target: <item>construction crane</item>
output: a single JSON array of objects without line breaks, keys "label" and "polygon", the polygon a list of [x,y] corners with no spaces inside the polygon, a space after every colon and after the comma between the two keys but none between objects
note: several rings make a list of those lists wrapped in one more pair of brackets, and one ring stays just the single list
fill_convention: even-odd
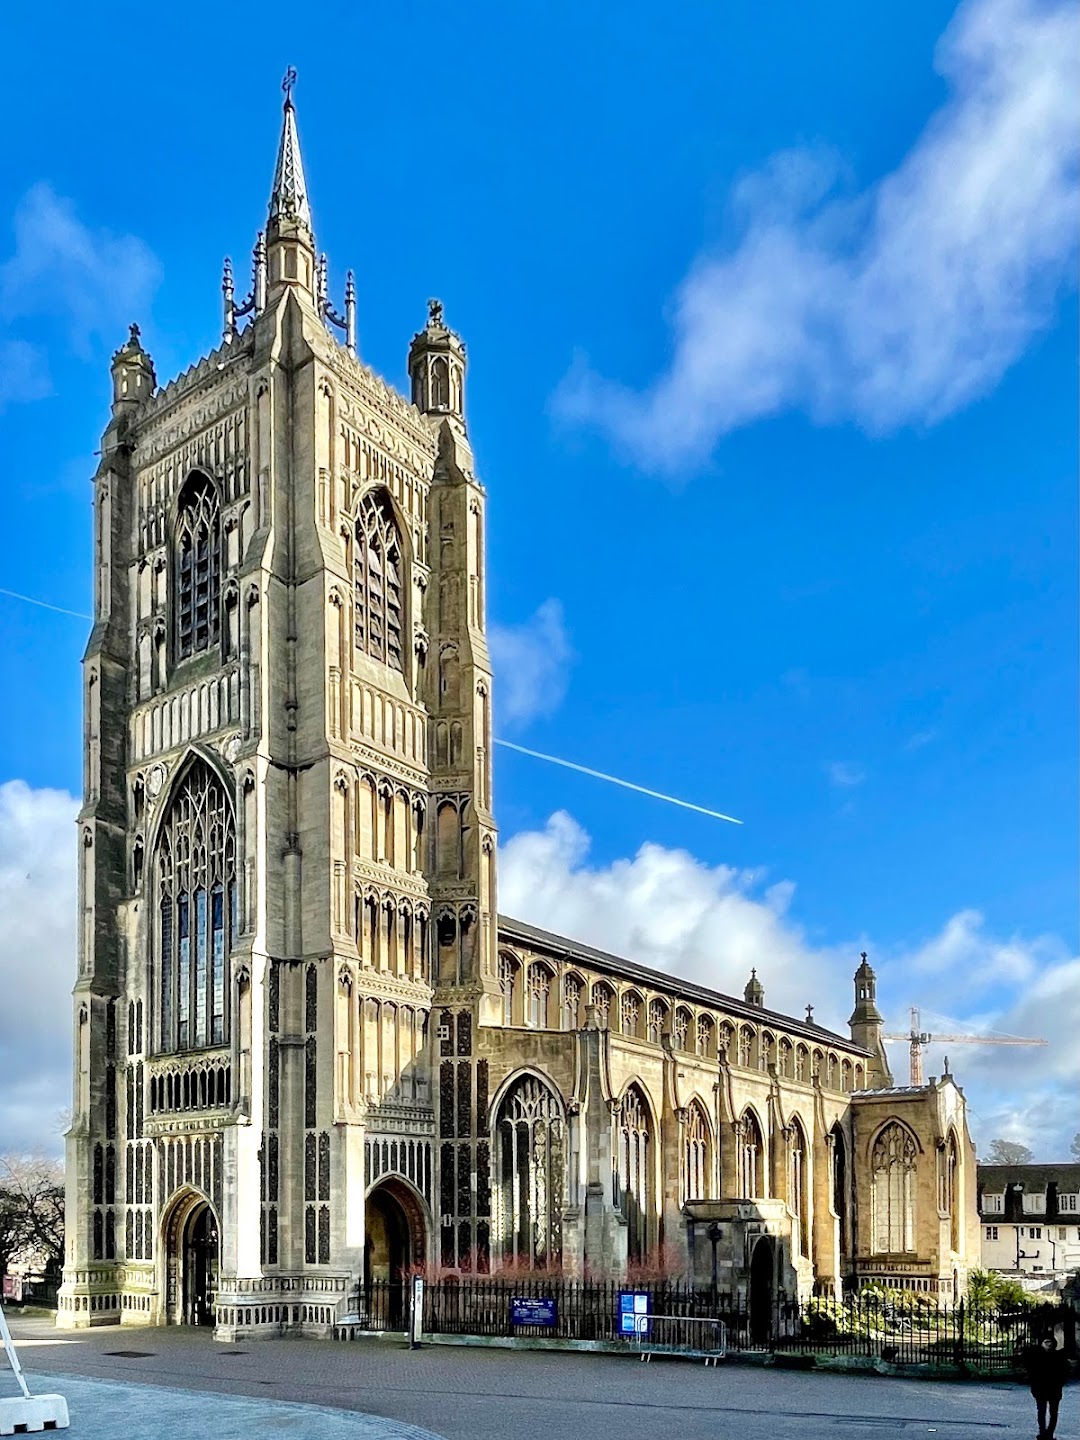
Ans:
[{"label": "construction crane", "polygon": [[1010,1046],[1044,1046],[1048,1043],[1045,1039],[1004,1036],[945,1034],[930,1033],[922,1029],[920,1009],[913,1006],[910,1011],[911,1029],[907,1035],[886,1035],[881,1038],[888,1042],[908,1042],[910,1059],[910,1085],[917,1086],[924,1084],[923,1056],[930,1043],[999,1045]]}]

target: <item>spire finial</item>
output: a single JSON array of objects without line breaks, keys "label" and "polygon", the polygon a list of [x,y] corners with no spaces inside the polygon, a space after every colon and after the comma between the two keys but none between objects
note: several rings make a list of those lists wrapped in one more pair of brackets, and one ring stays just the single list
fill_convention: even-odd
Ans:
[{"label": "spire finial", "polygon": [[296,125],[295,110],[291,97],[292,89],[296,80],[296,70],[290,66],[283,77],[282,86],[285,96],[283,123],[268,217],[271,222],[287,219],[299,221],[311,229],[311,217]]},{"label": "spire finial", "polygon": [[433,298],[428,300],[428,328],[442,328],[444,325],[444,306],[440,299]]}]

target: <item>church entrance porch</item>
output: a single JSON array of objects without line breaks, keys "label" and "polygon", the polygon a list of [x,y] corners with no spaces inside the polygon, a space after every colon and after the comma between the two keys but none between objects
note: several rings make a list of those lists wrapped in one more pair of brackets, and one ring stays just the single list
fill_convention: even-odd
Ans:
[{"label": "church entrance porch", "polygon": [[407,1278],[413,1266],[424,1263],[426,1247],[426,1226],[420,1201],[405,1182],[391,1177],[376,1184],[368,1194],[365,1212],[364,1284],[364,1311],[388,1330],[404,1328]]},{"label": "church entrance porch", "polygon": [[210,1203],[201,1196],[190,1194],[178,1200],[166,1225],[166,1321],[171,1324],[210,1326],[214,1325],[214,1301],[218,1285],[220,1258],[219,1224]]}]

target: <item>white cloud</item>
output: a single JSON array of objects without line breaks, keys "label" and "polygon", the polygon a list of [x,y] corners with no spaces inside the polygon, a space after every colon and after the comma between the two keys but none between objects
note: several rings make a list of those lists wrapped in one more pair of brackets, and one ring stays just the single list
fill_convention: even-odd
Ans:
[{"label": "white cloud", "polygon": [[506,914],[728,993],[740,994],[754,966],[766,985],[766,1004],[801,1015],[807,1003],[815,1002],[821,1023],[840,1024],[850,1008],[850,977],[842,981],[838,994],[829,995],[829,988],[850,964],[843,952],[812,948],[787,912],[794,889],[789,883],[767,884],[765,873],[704,864],[689,853],[646,842],[633,857],[598,867],[588,865],[589,837],[569,814],[557,812],[542,831],[519,833],[504,844],[500,857],[498,906]]},{"label": "white cloud", "polygon": [[[1043,1159],[1062,1158],[1077,1127],[1075,1095],[1080,1089],[1080,965],[1053,936],[1002,939],[988,933],[982,915],[962,909],[922,944],[890,950],[858,937],[833,947],[814,944],[790,912],[795,886],[789,881],[770,882],[766,872],[705,865],[687,852],[645,843],[634,856],[602,865],[589,864],[590,838],[570,815],[558,811],[541,831],[518,833],[500,851],[499,906],[503,913],[729,994],[741,994],[752,966],[758,969],[769,1007],[798,1016],[813,1002],[817,1021],[844,1033],[853,997],[852,980],[861,948],[869,950],[879,978],[878,997],[891,1031],[905,1033],[909,1003],[948,1004],[963,1033],[986,1031],[1047,1038],[1047,1047],[930,1046],[926,1074],[942,1074],[943,1049],[950,1051],[951,1068],[968,1095],[976,1141],[984,1152],[997,1134],[1024,1139]],[[902,1043],[889,1047],[896,1080],[907,1083],[907,1049]]]},{"label": "white cloud", "polygon": [[63,791],[30,788],[21,780],[0,784],[0,998],[0,1153],[60,1149],[56,1117],[70,1105],[71,989],[76,975],[76,857],[75,800]]},{"label": "white cloud", "polygon": [[940,41],[935,61],[951,92],[897,168],[855,198],[838,195],[838,165],[816,152],[784,153],[736,188],[731,209],[740,231],[736,244],[699,255],[674,300],[674,354],[667,370],[639,394],[576,363],[556,398],[563,417],[596,426],[629,456],[653,469],[673,469],[705,457],[724,433],[786,410],[801,409],[820,422],[853,419],[875,433],[909,423],[933,423],[990,390],[1049,317],[1056,290],[1071,282],[1076,247],[1077,95],[1076,55],[1080,14],[1065,0],[967,0]]},{"label": "white cloud", "polygon": [[859,766],[850,762],[834,761],[825,766],[830,783],[837,788],[853,788],[862,784],[866,778],[865,771]]},{"label": "white cloud", "polygon": [[114,347],[124,336],[129,321],[145,316],[162,273],[158,260],[140,238],[87,227],[79,218],[71,201],[59,196],[44,182],[31,188],[18,203],[14,216],[15,250],[0,266],[0,324],[8,334],[0,334],[0,403],[38,399],[51,392],[45,350],[36,337],[18,333],[30,320],[54,323],[65,344],[78,358],[91,358],[96,341]]},{"label": "white cloud", "polygon": [[564,698],[574,655],[565,627],[562,606],[558,599],[550,598],[540,605],[529,620],[518,626],[492,625],[488,633],[494,671],[498,678],[494,710],[500,723],[522,727],[535,718],[553,713]]}]

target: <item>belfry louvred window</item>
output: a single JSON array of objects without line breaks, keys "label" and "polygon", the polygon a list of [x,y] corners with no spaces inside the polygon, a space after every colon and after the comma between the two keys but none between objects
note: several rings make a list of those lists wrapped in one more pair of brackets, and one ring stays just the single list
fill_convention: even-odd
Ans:
[{"label": "belfry louvred window", "polygon": [[183,659],[206,650],[218,640],[220,631],[220,592],[221,550],[219,504],[216,488],[207,476],[195,472],[188,479],[181,493],[176,528],[175,583],[176,646],[178,659]]},{"label": "belfry louvred window", "polygon": [[362,500],[357,518],[354,570],[356,646],[359,650],[399,671],[403,671],[403,568],[401,542],[389,501],[384,494],[370,493]]},{"label": "belfry louvred window", "polygon": [[161,1050],[188,1050],[223,1045],[227,1038],[226,961],[238,931],[234,822],[231,804],[220,781],[203,761],[196,761],[186,773],[172,801],[158,843],[156,860],[158,993],[159,1007],[157,1033]]}]

